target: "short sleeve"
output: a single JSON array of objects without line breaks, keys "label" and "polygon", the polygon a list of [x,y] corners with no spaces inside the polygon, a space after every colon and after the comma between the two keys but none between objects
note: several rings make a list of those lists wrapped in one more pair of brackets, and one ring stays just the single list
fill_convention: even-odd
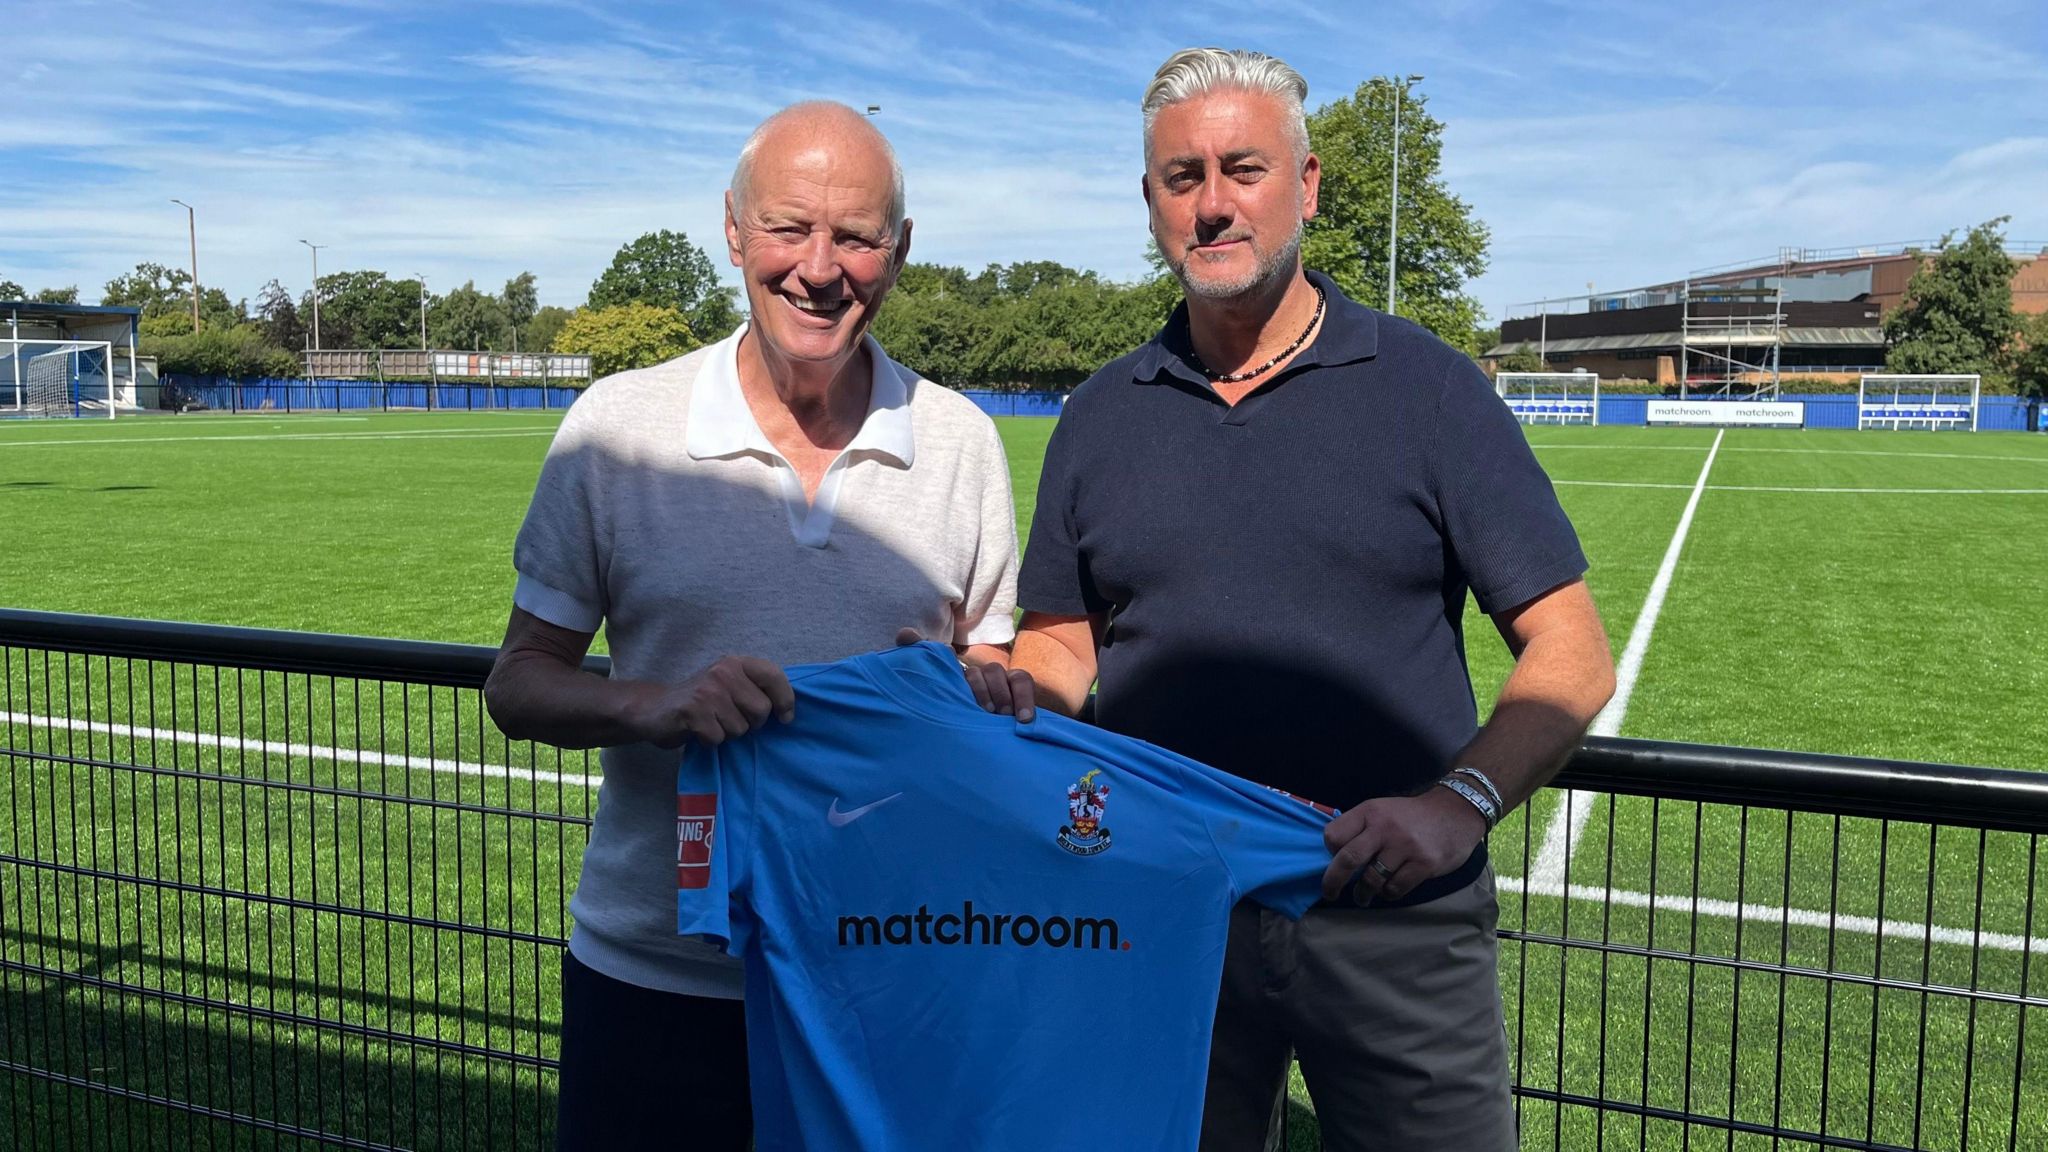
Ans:
[{"label": "short sleeve", "polygon": [[977,544],[955,619],[954,643],[964,645],[1009,643],[1015,636],[1014,613],[1017,598],[1018,558],[1014,504],[1006,453],[992,421],[983,420],[984,446],[972,458],[980,490],[980,523]]},{"label": "short sleeve", "polygon": [[570,408],[548,450],[535,491],[514,545],[514,565],[519,575],[513,601],[521,609],[556,626],[582,632],[596,632],[605,614],[602,532],[602,453],[597,431],[601,401],[587,395]]},{"label": "short sleeve", "polygon": [[1588,566],[1575,531],[1515,417],[1476,366],[1461,356],[1448,368],[1439,399],[1431,462],[1434,492],[1446,540],[1481,610],[1491,614],[1511,609],[1584,574]]},{"label": "short sleeve", "polygon": [[1201,764],[1190,762],[1183,769],[1183,787],[1208,826],[1209,834],[1232,879],[1236,898],[1251,899],[1291,918],[1299,918],[1321,895],[1321,879],[1332,859],[1323,839],[1323,829],[1336,812]]},{"label": "short sleeve", "polygon": [[679,935],[702,938],[738,956],[746,941],[736,939],[731,902],[745,880],[746,801],[742,758],[732,750],[716,750],[689,744],[680,762],[677,783],[676,865]]},{"label": "short sleeve", "polygon": [[1033,519],[1019,579],[1019,603],[1025,610],[1064,616],[1081,616],[1107,612],[1110,606],[1094,587],[1081,546],[1074,510],[1078,485],[1075,471],[1077,442],[1083,433],[1083,413],[1066,408],[1054,427],[1042,466]]}]

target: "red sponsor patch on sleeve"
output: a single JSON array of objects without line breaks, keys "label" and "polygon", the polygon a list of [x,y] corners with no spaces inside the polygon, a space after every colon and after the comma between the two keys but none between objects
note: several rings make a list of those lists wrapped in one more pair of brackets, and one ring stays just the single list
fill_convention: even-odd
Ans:
[{"label": "red sponsor patch on sleeve", "polygon": [[677,821],[677,881],[679,889],[707,889],[710,883],[711,859],[715,830],[717,794],[679,794]]}]

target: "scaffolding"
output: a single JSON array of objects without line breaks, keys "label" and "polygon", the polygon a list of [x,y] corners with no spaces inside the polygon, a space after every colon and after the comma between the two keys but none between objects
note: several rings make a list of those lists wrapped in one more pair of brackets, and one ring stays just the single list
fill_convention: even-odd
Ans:
[{"label": "scaffolding", "polygon": [[1681,337],[1678,377],[1681,398],[1716,396],[1774,400],[1779,396],[1781,352],[1785,328],[1782,274],[1765,279],[1761,287],[1686,280],[1680,292]]}]

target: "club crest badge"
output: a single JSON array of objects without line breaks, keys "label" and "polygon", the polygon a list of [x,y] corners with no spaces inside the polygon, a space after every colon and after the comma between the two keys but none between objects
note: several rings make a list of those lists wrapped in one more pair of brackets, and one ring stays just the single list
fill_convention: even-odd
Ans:
[{"label": "club crest badge", "polygon": [[1061,847],[1077,855],[1092,856],[1108,849],[1111,844],[1110,830],[1102,824],[1109,788],[1108,783],[1095,781],[1101,769],[1092,769],[1067,789],[1069,822],[1061,827],[1056,839]]}]

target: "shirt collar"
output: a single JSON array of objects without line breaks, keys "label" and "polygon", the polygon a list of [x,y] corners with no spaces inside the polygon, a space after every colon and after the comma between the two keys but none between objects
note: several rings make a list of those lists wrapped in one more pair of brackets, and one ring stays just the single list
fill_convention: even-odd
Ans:
[{"label": "shirt collar", "polygon": [[[1305,269],[1305,276],[1325,293],[1325,317],[1314,341],[1289,364],[1289,373],[1310,366],[1337,366],[1371,359],[1377,354],[1377,331],[1381,313],[1351,300],[1324,273]],[[1163,374],[1206,387],[1207,379],[1193,367],[1187,304],[1180,303],[1157,336],[1141,348],[1133,376],[1140,382],[1157,382]]]},{"label": "shirt collar", "polygon": [[[693,384],[684,450],[693,458],[708,459],[754,452],[779,460],[784,459],[761,431],[740,388],[736,351],[749,325],[745,325],[712,347]],[[863,346],[871,367],[871,391],[868,411],[859,430],[843,452],[872,451],[892,458],[906,469],[914,462],[913,424],[909,400],[917,377],[889,358],[872,335],[863,335]]]}]

